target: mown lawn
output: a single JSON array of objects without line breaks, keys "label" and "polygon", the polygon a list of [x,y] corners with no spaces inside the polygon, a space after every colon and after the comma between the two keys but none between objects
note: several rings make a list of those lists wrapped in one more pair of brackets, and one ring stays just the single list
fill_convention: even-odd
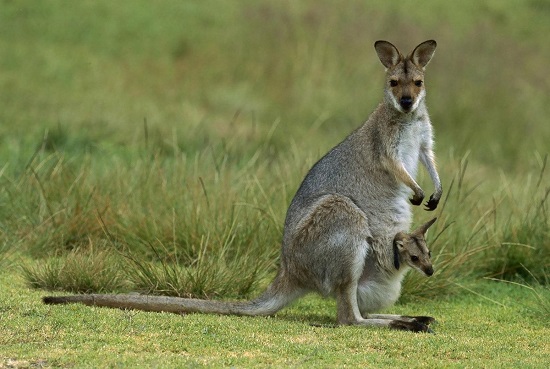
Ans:
[{"label": "mown lawn", "polygon": [[498,282],[485,281],[471,286],[473,292],[464,292],[452,297],[400,304],[389,310],[396,313],[433,315],[438,321],[434,327],[435,335],[351,327],[334,327],[335,303],[311,295],[271,318],[230,317],[195,314],[185,316],[94,308],[78,305],[46,307],[39,302],[44,292],[28,289],[15,274],[3,272],[1,278],[3,288],[0,293],[0,304],[2,311],[0,345],[0,367],[34,367],[197,367],[388,367],[427,368],[443,367],[510,368],[546,368],[550,354],[548,316],[541,315],[541,306],[534,303],[533,292],[527,288]]}]

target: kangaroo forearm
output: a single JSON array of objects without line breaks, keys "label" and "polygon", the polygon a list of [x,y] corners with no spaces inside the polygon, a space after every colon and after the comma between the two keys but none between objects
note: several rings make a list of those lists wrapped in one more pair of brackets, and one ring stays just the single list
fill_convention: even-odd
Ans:
[{"label": "kangaroo forearm", "polygon": [[440,179],[438,173],[433,152],[430,150],[422,150],[420,156],[420,160],[425,167],[433,183],[435,190],[434,196],[438,198],[442,195],[442,187]]},{"label": "kangaroo forearm", "polygon": [[417,183],[407,171],[401,162],[395,159],[387,158],[384,163],[387,170],[394,175],[397,180],[403,183],[412,190],[416,194],[423,191]]}]

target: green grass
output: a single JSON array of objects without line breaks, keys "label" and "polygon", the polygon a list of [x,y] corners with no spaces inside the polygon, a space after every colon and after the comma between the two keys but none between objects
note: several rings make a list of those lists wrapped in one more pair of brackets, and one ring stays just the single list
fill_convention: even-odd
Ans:
[{"label": "green grass", "polygon": [[[0,266],[4,287],[1,303],[5,332],[0,367],[22,360],[16,365],[101,366],[166,363],[170,366],[342,365],[405,366],[412,362],[428,366],[538,366],[543,353],[537,338],[548,334],[550,246],[550,190],[548,102],[550,80],[545,70],[550,53],[545,36],[550,32],[550,9],[545,1],[423,2],[350,1],[336,6],[330,1],[273,2],[269,1],[82,1],[71,3],[55,0],[42,4],[25,0],[0,3],[0,100]],[[383,70],[371,45],[378,39],[388,39],[405,52],[430,37],[438,40],[438,49],[427,70],[428,105],[436,135],[436,152],[445,198],[436,212],[438,220],[427,236],[437,273],[430,279],[410,272],[405,281],[401,303],[392,310],[434,315],[441,319],[436,337],[347,328],[314,328],[308,323],[334,324],[334,303],[312,297],[271,319],[253,319],[132,313],[78,307],[45,307],[39,302],[46,290],[84,292],[140,291],[149,293],[214,298],[247,298],[259,294],[276,272],[285,211],[304,175],[316,160],[362,122],[382,99]],[[105,362],[86,365],[98,347],[108,347]],[[433,215],[415,207],[414,222],[419,225]],[[428,176],[421,170],[419,181],[428,196],[432,189]],[[490,283],[483,278],[506,280],[507,284]],[[241,332],[237,345],[230,339]]]},{"label": "green grass", "polygon": [[[531,291],[522,287],[494,282],[484,282],[471,287],[475,293],[465,292],[454,298],[412,302],[394,307],[390,311],[397,313],[432,314],[439,320],[434,327],[436,334],[423,334],[351,327],[332,327],[335,302],[311,296],[271,318],[227,317],[196,314],[184,316],[93,308],[79,305],[51,307],[37,303],[42,292],[24,288],[19,280],[15,283],[9,283],[0,293],[3,318],[0,322],[2,351],[0,361],[4,366],[11,360],[48,367],[186,367],[190,366],[233,367],[408,367],[412,368],[455,367],[510,367],[541,368],[545,366],[550,350],[542,338],[550,334],[548,325],[524,303],[530,300]],[[12,276],[2,273],[2,283],[15,280]]]}]

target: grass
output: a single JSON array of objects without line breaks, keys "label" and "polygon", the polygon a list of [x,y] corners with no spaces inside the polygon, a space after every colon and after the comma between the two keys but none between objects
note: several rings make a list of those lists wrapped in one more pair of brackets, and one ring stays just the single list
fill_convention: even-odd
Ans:
[{"label": "grass", "polygon": [[[79,306],[53,307],[37,304],[42,292],[22,287],[21,280],[1,291],[0,298],[4,319],[0,323],[3,333],[0,342],[3,348],[0,363],[6,366],[10,360],[47,367],[179,367],[196,366],[219,367],[223,366],[250,367],[341,367],[345,366],[390,367],[516,367],[543,368],[550,352],[542,337],[548,336],[548,325],[538,316],[533,316],[521,302],[529,300],[530,291],[519,286],[486,281],[471,286],[476,294],[467,292],[457,298],[407,303],[390,309],[397,313],[433,314],[438,320],[434,335],[348,327],[332,328],[335,303],[311,296],[272,318],[226,317],[195,314],[186,316],[125,311]],[[3,273],[2,282],[13,281],[13,277]]]},{"label": "grass", "polygon": [[[336,8],[330,1],[273,2],[265,1],[166,1],[161,5],[147,1],[81,1],[68,6],[61,0],[51,0],[47,5],[26,1],[0,3],[0,98],[4,103],[0,112],[0,266],[4,283],[0,308],[9,318],[1,321],[6,332],[0,366],[13,365],[88,366],[132,366],[137,363],[200,366],[278,366],[409,365],[418,348],[428,366],[538,366],[545,351],[535,337],[547,336],[550,247],[548,143],[550,139],[547,102],[550,82],[543,71],[550,56],[550,49],[544,47],[550,9],[544,1],[464,1],[442,5],[437,0],[419,4],[351,1]],[[401,303],[392,309],[441,316],[436,338],[382,331],[364,331],[351,328],[321,329],[308,323],[333,324],[334,303],[311,297],[270,320],[193,316],[186,317],[101,310],[82,307],[49,308],[39,304],[45,290],[85,292],[135,291],[182,296],[241,299],[257,295],[275,274],[286,208],[304,175],[314,162],[364,120],[382,98],[383,71],[371,45],[378,39],[388,39],[404,50],[428,38],[438,39],[438,50],[427,70],[428,105],[436,134],[436,154],[445,197],[436,213],[438,220],[428,236],[437,274],[431,279],[410,272],[405,281]],[[97,363],[93,349],[110,347],[104,363]],[[433,215],[414,208],[414,222],[418,225]],[[421,171],[419,180],[428,196],[432,187],[427,175]],[[241,333],[238,344],[231,343],[236,331]],[[54,336],[54,349],[44,343]]]}]

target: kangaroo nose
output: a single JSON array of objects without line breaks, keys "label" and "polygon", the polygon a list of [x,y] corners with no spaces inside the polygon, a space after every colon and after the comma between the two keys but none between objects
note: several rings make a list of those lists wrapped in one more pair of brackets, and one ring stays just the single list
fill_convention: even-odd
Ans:
[{"label": "kangaroo nose", "polygon": [[411,108],[413,102],[411,97],[407,96],[405,96],[400,99],[400,105],[401,105],[403,109],[407,110]]}]

